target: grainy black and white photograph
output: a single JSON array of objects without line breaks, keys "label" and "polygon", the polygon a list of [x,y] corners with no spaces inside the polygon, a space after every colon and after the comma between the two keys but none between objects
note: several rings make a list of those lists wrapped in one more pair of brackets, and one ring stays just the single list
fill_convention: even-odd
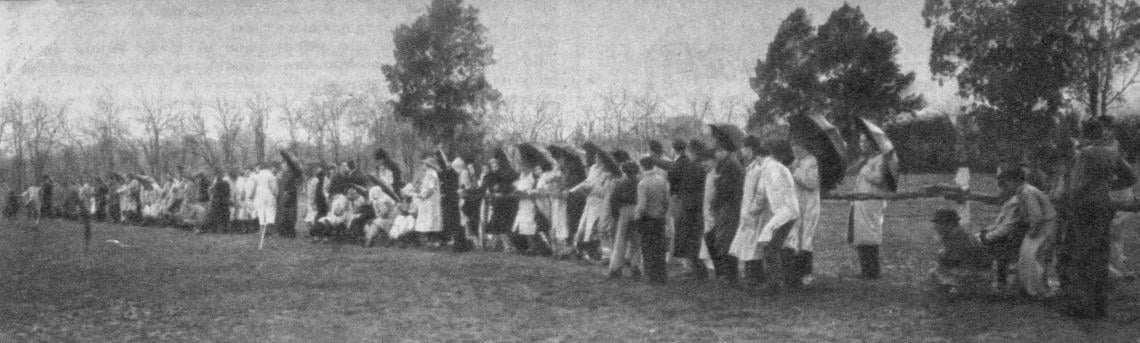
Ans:
[{"label": "grainy black and white photograph", "polygon": [[1140,0],[2,0],[0,15],[0,342],[1140,342],[1140,201],[1136,194],[1140,133]]}]

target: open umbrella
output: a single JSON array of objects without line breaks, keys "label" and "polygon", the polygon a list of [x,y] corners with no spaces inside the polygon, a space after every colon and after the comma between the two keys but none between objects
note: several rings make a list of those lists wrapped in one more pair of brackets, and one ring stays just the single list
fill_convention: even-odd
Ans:
[{"label": "open umbrella", "polygon": [[601,163],[604,169],[614,175],[620,175],[621,173],[620,167],[610,154],[591,142],[587,142],[583,144],[583,149],[587,151],[588,154],[593,154],[599,163]]},{"label": "open umbrella", "polygon": [[897,178],[899,174],[899,161],[892,142],[884,131],[876,125],[865,119],[860,119],[862,131],[867,135],[878,151],[884,155],[884,162],[887,168],[885,178],[886,185],[890,191],[897,191]]},{"label": "open umbrella", "polygon": [[807,115],[794,115],[789,117],[789,130],[792,136],[803,144],[806,150],[816,157],[819,169],[821,190],[826,191],[834,189],[842,180],[846,171],[847,158],[846,154],[847,146],[839,129],[826,120],[822,115],[814,114]]},{"label": "open umbrella", "polygon": [[733,124],[720,123],[718,124],[709,124],[710,131],[716,145],[730,151],[735,151],[740,147],[743,140],[746,135],[739,127]]},{"label": "open umbrella", "polygon": [[518,144],[517,148],[519,152],[521,162],[526,165],[544,170],[549,170],[552,168],[553,164],[545,154],[541,150],[541,149],[534,145],[529,143]]}]

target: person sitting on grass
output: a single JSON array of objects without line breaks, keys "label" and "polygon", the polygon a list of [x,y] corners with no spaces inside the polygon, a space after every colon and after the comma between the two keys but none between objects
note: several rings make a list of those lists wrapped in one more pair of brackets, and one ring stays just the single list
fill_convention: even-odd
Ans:
[{"label": "person sitting on grass", "polygon": [[960,225],[960,218],[955,210],[941,209],[936,211],[932,220],[932,228],[937,234],[942,244],[942,249],[938,252],[937,267],[930,272],[931,280],[935,286],[955,292],[964,287],[979,284],[984,285],[989,276],[990,269],[993,258],[979,240]]},{"label": "person sitting on grass", "polygon": [[416,219],[416,215],[410,199],[406,198],[397,205],[397,209],[399,213],[395,218],[389,233],[390,242],[398,243],[401,248],[407,247],[409,245],[414,245],[416,239],[414,233]]}]

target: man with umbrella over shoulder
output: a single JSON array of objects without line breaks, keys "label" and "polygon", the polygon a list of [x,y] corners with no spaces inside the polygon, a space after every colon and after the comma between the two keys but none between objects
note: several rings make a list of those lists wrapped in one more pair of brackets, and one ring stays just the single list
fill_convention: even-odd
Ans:
[{"label": "man with umbrella over shoulder", "polygon": [[[689,266],[689,271],[682,276],[698,279],[706,279],[708,274],[705,264],[698,259],[700,248],[700,237],[703,232],[702,221],[702,210],[705,172],[697,161],[696,155],[701,151],[696,147],[690,149],[689,144],[683,140],[675,140],[672,145],[678,157],[667,169],[667,175],[670,192],[676,206],[674,213],[674,239],[673,256],[685,260]],[[662,169],[667,167],[658,164]]]},{"label": "man with umbrella over shoulder", "polygon": [[729,252],[740,218],[740,211],[744,177],[743,169],[735,155],[744,134],[738,127],[730,124],[710,124],[710,130],[715,142],[715,170],[716,178],[713,184],[714,194],[708,199],[712,225],[711,229],[705,236],[710,256],[719,279],[735,284],[738,278],[738,261]]}]

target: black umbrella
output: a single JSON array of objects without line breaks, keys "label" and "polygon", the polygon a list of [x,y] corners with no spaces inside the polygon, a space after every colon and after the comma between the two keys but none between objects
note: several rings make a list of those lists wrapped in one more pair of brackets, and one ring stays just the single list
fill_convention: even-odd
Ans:
[{"label": "black umbrella", "polygon": [[711,135],[716,143],[717,146],[729,151],[736,151],[741,145],[741,143],[746,135],[739,127],[733,124],[722,123],[718,124],[709,124]]},{"label": "black umbrella", "polygon": [[821,191],[827,191],[834,189],[842,180],[845,174],[847,161],[846,153],[847,147],[840,131],[821,115],[794,115],[789,117],[789,129],[792,137],[798,141],[813,155],[817,158],[820,177]]},{"label": "black umbrella", "polygon": [[612,156],[596,145],[591,142],[587,142],[583,144],[583,149],[589,153],[594,154],[598,162],[602,164],[603,168],[614,175],[620,175],[621,171],[619,166]]},{"label": "black umbrella", "polygon": [[549,170],[552,168],[553,164],[545,154],[541,150],[541,149],[534,145],[529,143],[524,143],[517,146],[520,156],[521,162],[527,166],[536,167],[545,170]]}]

